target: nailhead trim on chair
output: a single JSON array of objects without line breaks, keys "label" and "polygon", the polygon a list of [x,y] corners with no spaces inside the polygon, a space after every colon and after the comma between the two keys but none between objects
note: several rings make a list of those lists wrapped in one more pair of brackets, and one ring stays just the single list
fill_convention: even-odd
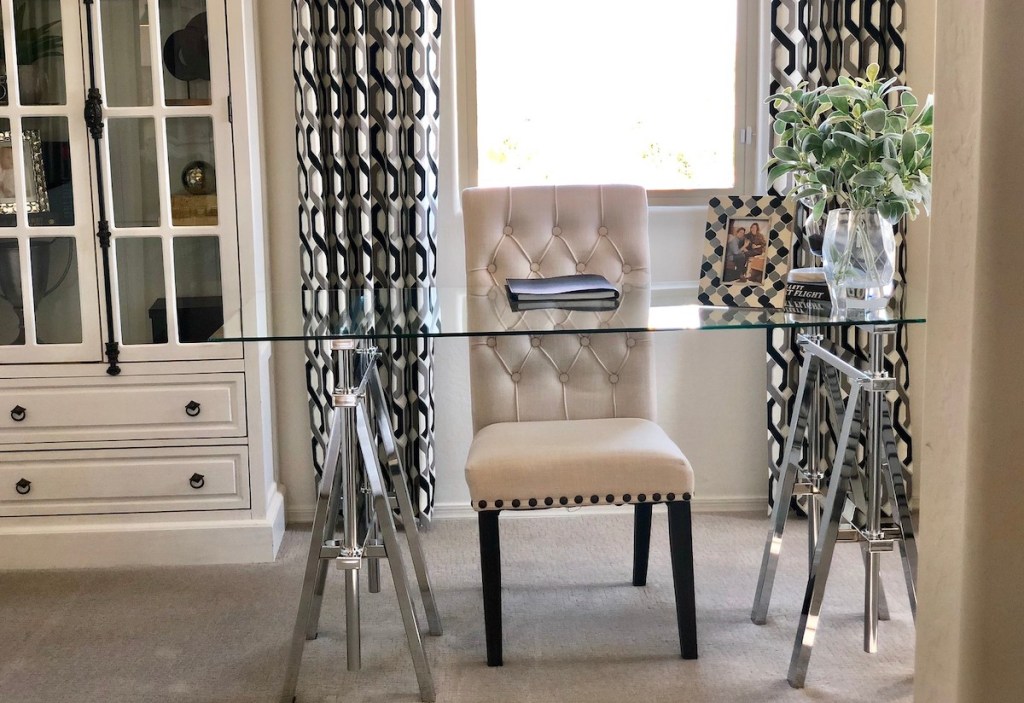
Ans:
[{"label": "nailhead trim on chair", "polygon": [[[556,500],[560,506],[568,506],[571,502],[576,505],[582,505],[588,499],[590,504],[602,503],[619,505],[630,504],[676,502],[677,498],[681,501],[689,501],[692,497],[690,493],[675,494],[671,492],[665,494],[653,493],[648,501],[647,494],[638,494],[634,497],[630,494],[624,494],[620,497],[608,493],[603,500],[597,495],[592,495],[587,499],[580,495],[570,498],[566,496],[555,498],[551,497],[522,499],[517,498],[510,501],[498,499],[492,501],[482,500],[477,501],[475,508],[479,511],[486,510],[502,510],[508,502],[514,510],[523,507],[533,508],[553,506]],[[543,502],[543,506],[539,506],[539,502]]]}]

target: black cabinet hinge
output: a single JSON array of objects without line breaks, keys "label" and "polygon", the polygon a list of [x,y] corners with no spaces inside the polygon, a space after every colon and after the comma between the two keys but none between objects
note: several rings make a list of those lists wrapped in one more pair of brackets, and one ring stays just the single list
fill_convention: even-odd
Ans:
[{"label": "black cabinet hinge", "polygon": [[227,99],[228,115],[228,122],[233,125],[233,106],[232,97],[230,94]]},{"label": "black cabinet hinge", "polygon": [[103,113],[102,109],[103,103],[102,97],[100,91],[96,88],[89,88],[88,95],[85,104],[84,116],[86,124],[93,139],[98,140],[102,139],[104,130],[103,123]]},{"label": "black cabinet hinge", "polygon": [[97,239],[98,237],[102,249],[110,249],[111,233],[108,220],[99,220],[97,227]]},{"label": "black cabinet hinge", "polygon": [[119,375],[121,373],[121,369],[118,365],[119,357],[119,344],[116,342],[107,342],[105,345],[106,355],[108,363],[108,368],[106,372],[108,375],[115,376]]}]

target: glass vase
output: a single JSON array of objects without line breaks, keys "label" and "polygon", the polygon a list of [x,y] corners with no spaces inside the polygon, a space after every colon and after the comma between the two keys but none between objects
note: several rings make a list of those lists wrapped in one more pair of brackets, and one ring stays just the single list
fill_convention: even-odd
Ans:
[{"label": "glass vase", "polygon": [[859,209],[835,209],[830,211],[825,229],[822,255],[826,279],[836,308],[854,308],[877,309],[886,306],[893,292],[896,248],[893,227],[875,208]]},{"label": "glass vase", "polygon": [[816,203],[816,200],[807,199],[800,201],[804,209],[803,213],[801,233],[803,247],[810,253],[809,261],[811,265],[816,265],[817,260],[822,256],[822,252],[825,222],[820,219],[812,222],[811,213]]}]

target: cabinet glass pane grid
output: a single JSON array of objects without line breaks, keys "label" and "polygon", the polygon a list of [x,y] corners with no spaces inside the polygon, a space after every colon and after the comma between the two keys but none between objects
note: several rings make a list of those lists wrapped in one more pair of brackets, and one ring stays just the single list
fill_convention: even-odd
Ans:
[{"label": "cabinet glass pane grid", "polygon": [[[0,304],[24,309],[16,346],[13,331],[4,323],[0,341],[5,362],[87,361],[99,359],[99,328],[85,321],[96,316],[97,290],[84,282],[95,280],[93,233],[90,227],[75,226],[92,219],[88,185],[88,158],[70,152],[72,143],[85,143],[84,107],[78,3],[73,0],[47,0],[20,8],[28,14],[21,20],[62,41],[60,48],[47,54],[38,43],[19,46],[15,42],[16,3],[0,3],[4,65],[18,67],[5,75],[7,98],[0,101],[0,170],[4,175],[0,188],[0,217],[7,219],[0,227],[0,235],[11,249],[8,263],[17,269],[5,271]],[[45,191],[56,177],[65,176],[65,191],[53,199]],[[37,324],[41,307],[63,318],[64,331],[51,320]],[[55,199],[63,209],[51,214],[50,201]],[[49,328],[48,339],[40,339],[39,326]],[[46,174],[45,166],[61,169],[58,174]],[[69,146],[66,150],[58,147],[63,142]]]},{"label": "cabinet glass pane grid", "polygon": [[[217,217],[176,218],[174,208],[175,196],[184,193],[182,156],[176,152],[183,132],[197,132],[209,135],[197,159],[184,158],[185,165],[199,159],[222,171],[216,180],[215,203],[233,203],[231,137],[228,119],[227,58],[224,43],[223,7],[216,0],[100,0],[95,30],[97,34],[97,79],[104,97],[110,92],[111,68],[101,64],[112,52],[106,50],[106,41],[120,47],[120,36],[108,34],[103,22],[128,3],[135,17],[148,19],[148,26],[139,26],[139,42],[147,41],[151,65],[160,69],[134,73],[135,78],[149,83],[137,91],[139,106],[104,104],[105,133],[111,137],[110,123],[118,121],[149,120],[152,124],[152,165],[158,185],[159,218],[146,213],[140,221],[126,224],[115,206],[116,189],[127,187],[114,181],[115,138],[106,139],[107,157],[102,177],[107,181],[114,270],[115,322],[124,361],[169,358],[224,358],[225,350],[219,345],[199,344],[189,326],[192,312],[179,313],[179,283],[189,281],[188,290],[218,291],[223,311],[239,309],[238,271],[222,267],[216,280],[195,282],[196,273],[176,271],[176,261],[183,264],[182,249],[208,251],[210,239],[216,236],[220,262],[237,261],[237,242],[233,206],[216,207]],[[161,26],[163,21],[194,18],[206,11],[209,41],[210,78],[203,92],[209,98],[193,100],[168,99],[168,84],[176,79],[167,72],[165,57],[166,38],[183,28]],[[142,303],[153,330],[145,339],[140,337],[138,321],[124,319],[132,301],[120,299],[130,294],[126,287],[129,263],[117,241],[132,238],[158,238],[160,245],[163,287],[161,296],[145,298]],[[191,238],[202,238],[203,245],[191,246]],[[152,252],[152,243],[143,248]],[[209,271],[208,265],[196,269]]]}]

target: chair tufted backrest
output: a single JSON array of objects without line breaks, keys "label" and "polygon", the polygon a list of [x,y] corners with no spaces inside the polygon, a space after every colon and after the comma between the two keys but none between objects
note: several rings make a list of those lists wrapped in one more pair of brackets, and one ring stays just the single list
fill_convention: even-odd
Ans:
[{"label": "chair tufted backrest", "polygon": [[[462,195],[466,244],[467,280],[471,296],[504,295],[503,286],[507,278],[536,278],[585,273],[601,274],[625,291],[650,285],[647,197],[643,187],[627,185],[597,185],[589,186],[539,186],[466,189]],[[654,419],[653,354],[650,334],[564,334],[536,336],[502,336],[470,339],[470,362],[474,431],[497,422],[632,417]],[[607,323],[608,313],[558,311],[563,315],[592,316]],[[469,315],[481,309],[470,305]]]}]

